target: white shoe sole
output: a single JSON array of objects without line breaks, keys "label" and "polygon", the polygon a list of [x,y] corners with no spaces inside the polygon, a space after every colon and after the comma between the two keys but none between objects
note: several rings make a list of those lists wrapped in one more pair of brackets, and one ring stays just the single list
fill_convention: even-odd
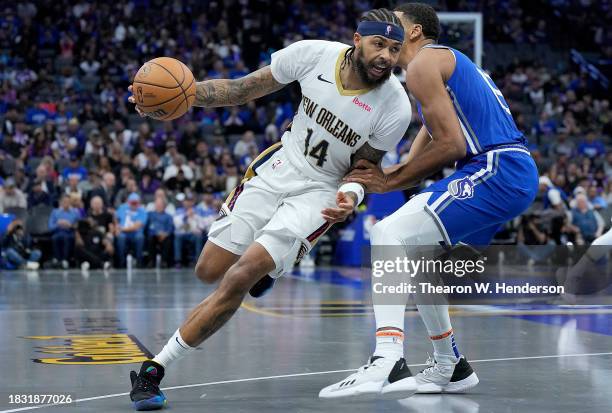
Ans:
[{"label": "white shoe sole", "polygon": [[383,387],[384,381],[378,382],[368,382],[358,385],[332,391],[325,391],[328,389],[323,389],[319,394],[319,398],[324,399],[353,398],[363,400],[373,398],[377,398],[380,394]]},{"label": "white shoe sole", "polygon": [[411,383],[408,383],[409,380],[405,379],[393,383],[389,383],[384,385],[381,392],[381,398],[391,400],[396,400],[408,398],[412,396],[417,392],[417,388],[414,382],[414,380],[410,380]]},{"label": "white shoe sole", "polygon": [[471,375],[464,379],[460,381],[451,383],[445,386],[441,386],[434,383],[430,383],[419,385],[416,393],[421,394],[455,393],[463,393],[470,389],[474,387],[479,383],[479,379],[475,373],[472,373]]}]

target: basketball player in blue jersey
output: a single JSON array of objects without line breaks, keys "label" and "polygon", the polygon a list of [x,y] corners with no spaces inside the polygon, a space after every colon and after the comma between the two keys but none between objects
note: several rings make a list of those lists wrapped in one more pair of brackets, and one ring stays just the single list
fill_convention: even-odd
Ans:
[{"label": "basketball player in blue jersey", "polygon": [[[400,166],[383,171],[371,162],[361,161],[345,180],[364,185],[369,192],[380,193],[401,190],[416,186],[425,178],[452,163],[456,163],[456,172],[426,188],[393,214],[377,223],[371,231],[371,246],[403,246],[407,253],[423,245],[444,245],[449,249],[461,243],[477,246],[487,246],[501,225],[525,211],[534,199],[538,188],[538,176],[535,163],[526,147],[526,140],[516,126],[504,97],[488,75],[457,50],[437,44],[440,31],[439,20],[433,8],[421,3],[408,3],[394,9],[405,27],[405,40],[398,64],[406,69],[406,85],[416,100],[423,126],[414,139],[407,161]],[[320,398],[332,398],[380,394],[385,397],[406,398],[417,392],[426,393],[463,392],[477,385],[479,379],[456,346],[447,305],[417,305],[434,347],[434,357],[428,368],[413,376],[403,360],[404,317],[405,305],[374,305],[376,324],[376,349],[368,364],[344,380],[321,390]]]}]

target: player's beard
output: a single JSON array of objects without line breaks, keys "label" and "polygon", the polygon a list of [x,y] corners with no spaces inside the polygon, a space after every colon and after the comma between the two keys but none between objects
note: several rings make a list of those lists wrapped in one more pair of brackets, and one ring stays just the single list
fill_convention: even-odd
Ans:
[{"label": "player's beard", "polygon": [[374,66],[374,62],[366,63],[363,53],[362,48],[355,48],[356,55],[353,60],[355,69],[358,75],[362,81],[370,88],[374,88],[379,86],[389,79],[393,68],[389,67],[379,78],[371,78],[369,70]]}]

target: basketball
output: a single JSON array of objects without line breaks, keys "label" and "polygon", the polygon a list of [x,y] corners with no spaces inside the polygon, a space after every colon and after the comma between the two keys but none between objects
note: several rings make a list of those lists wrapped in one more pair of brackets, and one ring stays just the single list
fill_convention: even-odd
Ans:
[{"label": "basketball", "polygon": [[185,114],[194,102],[196,86],[194,76],[188,67],[179,60],[168,57],[159,57],[146,62],[136,73],[133,84],[133,91],[137,105],[147,116],[159,120],[167,121],[175,119]]}]

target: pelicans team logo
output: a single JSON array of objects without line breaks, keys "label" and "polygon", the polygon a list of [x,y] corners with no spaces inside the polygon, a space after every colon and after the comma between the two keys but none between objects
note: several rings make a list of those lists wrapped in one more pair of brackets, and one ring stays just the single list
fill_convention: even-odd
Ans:
[{"label": "pelicans team logo", "polygon": [[466,177],[459,179],[454,180],[449,183],[447,188],[449,193],[455,198],[461,200],[465,199],[472,198],[474,193],[474,184],[471,180],[467,175]]}]

